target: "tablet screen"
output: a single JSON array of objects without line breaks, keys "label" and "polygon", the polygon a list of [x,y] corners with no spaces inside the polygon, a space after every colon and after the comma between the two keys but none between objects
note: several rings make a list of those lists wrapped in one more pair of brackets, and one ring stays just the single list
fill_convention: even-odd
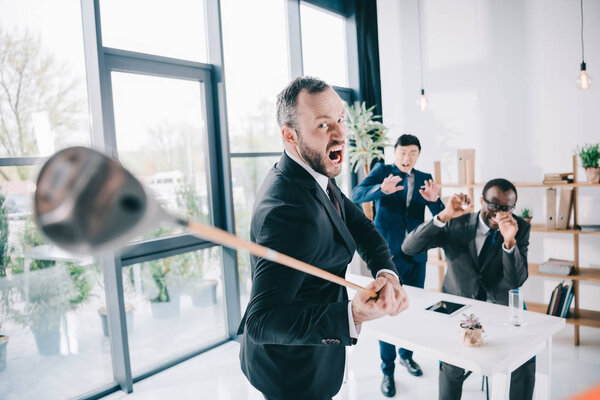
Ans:
[{"label": "tablet screen", "polygon": [[426,308],[426,310],[434,311],[442,314],[451,315],[466,307],[466,305],[447,301],[440,301]]}]

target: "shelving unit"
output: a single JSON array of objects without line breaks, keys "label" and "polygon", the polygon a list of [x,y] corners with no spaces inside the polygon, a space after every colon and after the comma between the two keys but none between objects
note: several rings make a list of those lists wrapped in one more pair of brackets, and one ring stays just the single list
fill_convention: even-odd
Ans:
[{"label": "shelving unit", "polygon": [[[600,235],[600,232],[583,232],[578,228],[562,229],[548,229],[545,224],[532,224],[531,232],[566,234],[573,236],[573,250],[575,271],[572,275],[566,276],[539,273],[539,264],[533,263],[528,263],[528,270],[530,275],[559,280],[573,280],[574,303],[573,310],[566,319],[566,323],[574,325],[574,345],[578,346],[580,342],[580,326],[600,328],[600,311],[581,309],[579,303],[580,281],[595,282],[600,282],[600,268],[581,268],[579,264],[579,235]],[[577,181],[577,156],[573,156],[573,183],[557,184],[548,184],[532,182],[512,182],[518,188],[573,188],[573,227],[579,226],[578,211],[578,187],[595,187],[600,188],[600,184],[591,184]],[[460,188],[467,189],[470,198],[474,200],[474,188],[484,188],[484,183],[446,184],[441,183],[441,169],[440,162],[434,162],[434,180],[441,188]],[[439,291],[442,287],[442,282],[445,272],[446,262],[441,259],[441,250],[438,249],[437,257],[430,257],[426,263],[437,266],[440,280]],[[527,302],[528,309],[535,312],[546,313],[548,304]]]}]

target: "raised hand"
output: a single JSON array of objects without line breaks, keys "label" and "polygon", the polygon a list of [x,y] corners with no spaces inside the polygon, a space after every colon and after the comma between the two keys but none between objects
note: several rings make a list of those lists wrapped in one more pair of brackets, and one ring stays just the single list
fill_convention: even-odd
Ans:
[{"label": "raised hand", "polygon": [[436,202],[439,197],[440,190],[436,183],[431,179],[427,180],[425,180],[424,185],[425,185],[425,189],[419,189],[419,192],[424,199],[429,202]]},{"label": "raised hand", "polygon": [[446,206],[446,208],[440,212],[437,216],[439,221],[444,223],[451,219],[459,217],[468,213],[473,210],[473,205],[467,194],[461,193],[452,195]]},{"label": "raised hand", "polygon": [[404,187],[402,186],[397,186],[397,184],[403,180],[400,176],[395,176],[391,174],[386,178],[385,178],[381,185],[380,190],[385,194],[391,194],[404,189]]},{"label": "raised hand", "polygon": [[491,219],[498,224],[498,228],[504,240],[504,244],[506,249],[510,250],[516,243],[515,237],[518,231],[518,225],[516,221],[513,217],[510,212],[497,212],[495,216]]}]

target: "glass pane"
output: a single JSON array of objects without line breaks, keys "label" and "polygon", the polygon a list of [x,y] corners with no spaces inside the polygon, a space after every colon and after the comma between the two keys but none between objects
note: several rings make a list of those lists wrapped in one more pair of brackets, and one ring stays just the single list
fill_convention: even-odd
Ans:
[{"label": "glass pane", "polygon": [[107,331],[103,329],[102,314],[98,312],[105,304],[105,300],[102,271],[92,258],[76,258],[45,242],[33,222],[31,210],[31,195],[34,188],[33,180],[38,168],[28,167],[2,167],[0,173],[0,396],[3,400],[31,398],[72,398],[113,381],[111,360]]},{"label": "glass pane", "polygon": [[0,86],[2,90],[0,103],[0,156],[43,156],[52,154],[58,149],[74,145],[90,145],[90,137],[83,42],[81,23],[81,12],[79,2],[63,0],[50,2],[38,0],[14,1],[0,0]]},{"label": "glass pane", "polygon": [[346,29],[345,18],[302,2],[300,7],[301,17],[302,43],[304,74],[314,76],[324,80],[329,84],[348,88]]},{"label": "glass pane", "polygon": [[222,276],[222,247],[212,248],[130,266],[123,269],[123,279],[126,305],[135,311],[135,328],[129,335],[130,352],[133,372],[139,371],[214,343],[226,337],[226,331]]},{"label": "glass pane", "polygon": [[[117,144],[120,161],[129,169],[148,187],[152,190],[161,204],[171,212],[206,223],[212,223],[209,200],[205,145],[206,131],[204,100],[204,85],[200,82],[125,73],[112,72],[112,80]],[[142,239],[149,239],[171,235],[182,230],[167,225],[147,234]]]},{"label": "glass pane", "polygon": [[276,95],[290,82],[289,71],[287,29],[284,1],[261,0],[255,1],[221,0],[222,13],[227,105],[230,146],[232,152],[249,152],[253,151],[264,152],[283,151],[282,139],[276,121],[275,107]]},{"label": "glass pane", "polygon": [[166,2],[157,1],[131,0],[124,1],[114,0],[101,0],[100,7],[102,34],[102,41],[104,46],[138,52],[202,62],[207,62],[207,52],[206,29],[204,10],[204,0],[173,0]]},{"label": "glass pane", "polygon": [[[262,184],[266,175],[280,157],[254,157],[250,158],[231,158],[234,208],[237,235],[247,240],[250,240],[250,225],[253,207],[255,202],[256,195]],[[247,252],[238,252],[238,262],[240,285],[240,299],[243,312],[248,302],[251,284],[251,278],[250,259]]]}]

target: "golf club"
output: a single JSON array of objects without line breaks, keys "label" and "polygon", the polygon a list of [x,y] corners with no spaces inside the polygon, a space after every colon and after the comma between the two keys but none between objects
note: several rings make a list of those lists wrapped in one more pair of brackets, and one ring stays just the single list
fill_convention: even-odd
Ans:
[{"label": "golf club", "polygon": [[35,220],[42,233],[53,243],[71,253],[86,255],[100,253],[121,248],[138,236],[155,228],[161,223],[169,223],[185,227],[195,236],[237,250],[246,250],[254,255],[352,289],[367,292],[371,298],[378,298],[377,293],[314,266],[250,241],[245,240],[218,228],[196,222],[184,220],[169,213],[154,199],[138,180],[117,161],[95,150],[83,147],[71,147],[62,150],[50,157],[41,168],[34,196],[34,208]]}]

